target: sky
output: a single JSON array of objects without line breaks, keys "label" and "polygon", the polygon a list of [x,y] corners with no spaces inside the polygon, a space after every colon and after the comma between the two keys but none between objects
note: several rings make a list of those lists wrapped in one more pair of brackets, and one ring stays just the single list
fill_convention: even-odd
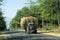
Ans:
[{"label": "sky", "polygon": [[23,8],[23,7],[28,5],[24,4],[28,1],[26,0],[5,0],[3,5],[1,6],[4,14],[2,15],[7,18],[5,18],[6,20],[7,29],[10,28],[9,24],[12,19],[13,18],[14,18],[18,10]]}]

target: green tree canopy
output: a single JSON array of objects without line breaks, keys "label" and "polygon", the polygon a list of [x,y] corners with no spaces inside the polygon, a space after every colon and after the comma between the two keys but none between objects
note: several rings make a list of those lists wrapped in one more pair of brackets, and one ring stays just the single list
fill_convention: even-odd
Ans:
[{"label": "green tree canopy", "polygon": [[[33,16],[34,17],[38,18],[40,24],[40,20],[42,20],[42,23],[47,20],[48,21],[53,21],[58,20],[56,21],[60,20],[60,0],[34,0],[36,1],[29,0],[29,4],[30,3],[28,7],[24,7],[20,10],[18,10],[16,15],[13,19],[17,21],[15,22],[19,22],[21,17]],[[12,22],[11,21],[11,23],[12,23]]]},{"label": "green tree canopy", "polygon": [[[6,24],[5,20],[3,16],[3,12],[1,11],[1,7],[0,9],[0,31],[4,31],[6,28]],[[3,0],[0,0],[0,7],[2,4]]]},{"label": "green tree canopy", "polygon": [[[40,5],[40,12],[42,16],[40,16],[44,19],[49,19],[49,18],[53,20],[58,20],[57,19],[57,17],[60,19],[58,16],[59,14],[60,16],[59,12],[60,14],[60,0],[37,0],[37,1]],[[55,19],[53,19],[53,18],[54,18]]]},{"label": "green tree canopy", "polygon": [[5,20],[3,16],[1,15],[3,14],[1,10],[0,13],[0,31],[2,31],[6,29],[6,24],[4,23],[7,23],[3,20]]}]

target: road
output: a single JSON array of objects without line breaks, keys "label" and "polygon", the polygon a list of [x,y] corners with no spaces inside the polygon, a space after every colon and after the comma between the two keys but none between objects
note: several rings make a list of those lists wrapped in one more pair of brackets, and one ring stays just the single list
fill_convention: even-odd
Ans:
[{"label": "road", "polygon": [[6,36],[6,39],[0,39],[3,40],[60,40],[60,37],[52,36],[48,35],[44,35],[43,33],[32,34],[28,34],[21,31],[11,31],[9,32],[5,32]]}]

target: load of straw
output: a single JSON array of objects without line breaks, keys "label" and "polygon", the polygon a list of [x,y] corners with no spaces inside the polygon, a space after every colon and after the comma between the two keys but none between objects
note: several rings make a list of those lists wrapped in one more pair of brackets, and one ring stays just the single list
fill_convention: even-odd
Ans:
[{"label": "load of straw", "polygon": [[33,22],[36,27],[38,27],[38,19],[35,17],[29,16],[31,17],[25,17],[21,18],[20,24],[21,28],[27,29],[26,28],[28,25],[28,23]]}]

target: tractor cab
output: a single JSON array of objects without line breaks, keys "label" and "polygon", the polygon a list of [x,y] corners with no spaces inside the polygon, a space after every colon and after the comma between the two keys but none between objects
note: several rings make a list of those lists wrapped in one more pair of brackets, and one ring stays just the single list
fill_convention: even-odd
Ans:
[{"label": "tractor cab", "polygon": [[37,33],[36,27],[34,23],[32,22],[30,23],[28,23],[27,29],[27,33]]}]

